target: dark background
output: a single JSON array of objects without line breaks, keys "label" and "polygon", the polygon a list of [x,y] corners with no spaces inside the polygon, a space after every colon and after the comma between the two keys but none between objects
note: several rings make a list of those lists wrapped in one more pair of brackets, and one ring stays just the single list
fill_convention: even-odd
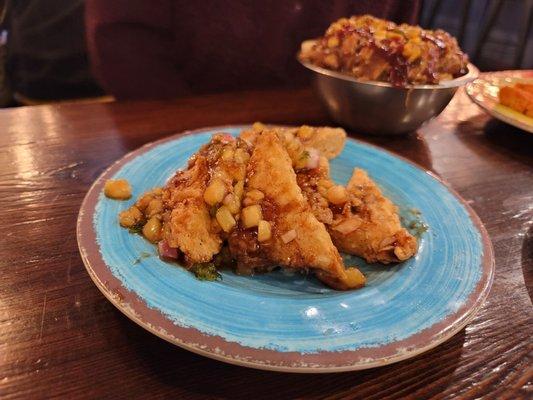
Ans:
[{"label": "dark background", "polygon": [[[91,74],[85,40],[84,17],[84,0],[0,0],[0,6],[7,9],[1,28],[8,33],[2,37],[8,41],[0,47],[0,107],[34,104],[52,101],[85,98],[96,98],[106,95]],[[527,12],[533,5],[532,0],[424,0],[420,11],[419,24],[425,28],[441,28],[458,37],[463,50],[468,53],[471,59],[482,71],[533,68],[533,44],[530,17]],[[521,49],[519,45],[521,40],[526,44]]]}]

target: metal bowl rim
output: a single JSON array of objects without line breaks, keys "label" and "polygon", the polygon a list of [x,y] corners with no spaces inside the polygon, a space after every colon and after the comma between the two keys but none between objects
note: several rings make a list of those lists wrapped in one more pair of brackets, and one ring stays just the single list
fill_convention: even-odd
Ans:
[{"label": "metal bowl rim", "polygon": [[299,52],[296,59],[305,67],[319,74],[359,84],[374,86],[385,87],[402,90],[419,89],[427,90],[428,89],[446,89],[460,87],[478,78],[479,74],[479,70],[476,66],[469,62],[467,65],[468,72],[464,75],[455,79],[442,82],[436,85],[408,85],[404,87],[397,87],[387,82],[373,81],[364,81],[348,75],[317,66],[302,60]]}]

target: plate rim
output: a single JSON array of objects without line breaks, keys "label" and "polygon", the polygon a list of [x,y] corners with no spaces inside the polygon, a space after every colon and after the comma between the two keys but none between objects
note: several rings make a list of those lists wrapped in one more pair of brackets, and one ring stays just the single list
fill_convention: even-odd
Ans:
[{"label": "plate rim", "polygon": [[[517,128],[525,131],[529,133],[533,133],[533,125],[526,124],[519,120],[510,117],[493,108],[490,108],[489,105],[484,102],[477,99],[473,91],[476,84],[481,84],[488,81],[486,78],[492,77],[499,78],[509,77],[514,78],[527,78],[522,76],[517,76],[526,72],[532,74],[529,79],[533,79],[533,70],[508,70],[504,71],[497,71],[481,73],[478,78],[466,84],[465,90],[470,100],[473,102],[485,112],[492,117]],[[515,77],[511,75],[515,73]],[[486,96],[482,95],[484,99]]]},{"label": "plate rim", "polygon": [[[135,323],[158,337],[184,349],[209,358],[235,365],[270,371],[302,373],[325,373],[361,370],[382,366],[402,361],[426,352],[448,340],[470,322],[482,306],[490,291],[494,278],[495,263],[492,244],[483,223],[467,202],[445,181],[433,172],[398,154],[365,141],[348,137],[347,139],[389,154],[415,167],[440,183],[465,207],[473,224],[480,235],[482,244],[481,275],[480,280],[459,309],[433,325],[407,338],[380,346],[353,350],[335,351],[323,351],[316,353],[280,352],[275,350],[254,348],[227,341],[223,337],[206,334],[192,327],[182,327],[173,323],[158,310],[149,308],[145,302],[135,293],[125,288],[121,281],[113,275],[103,259],[100,252],[93,223],[94,212],[105,180],[126,163],[151,149],[163,144],[186,136],[199,134],[214,130],[241,129],[252,126],[250,124],[231,124],[227,125],[211,126],[178,132],[147,143],[127,153],[107,167],[94,181],[85,195],[79,210],[76,227],[76,235],[79,251],[85,267],[91,279],[106,298],[120,311]],[[390,354],[392,349],[405,348],[403,353]],[[427,338],[422,345],[416,345],[422,338]],[[374,357],[373,353],[384,352],[382,356]],[[339,359],[343,360],[339,365],[335,362]]]}]

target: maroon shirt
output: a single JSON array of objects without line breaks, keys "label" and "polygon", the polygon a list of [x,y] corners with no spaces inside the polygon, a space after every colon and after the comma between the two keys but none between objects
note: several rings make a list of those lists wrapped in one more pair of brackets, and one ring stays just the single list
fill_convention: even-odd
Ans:
[{"label": "maroon shirt", "polygon": [[170,98],[188,94],[268,87],[291,86],[302,84],[309,76],[296,61],[295,56],[303,40],[321,36],[330,23],[343,16],[368,13],[397,22],[416,23],[420,0],[364,0],[360,1],[324,0],[273,0],[269,1],[221,0],[203,0],[199,2],[186,0],[86,0],[87,39],[94,73],[104,88],[119,99],[136,98]]}]

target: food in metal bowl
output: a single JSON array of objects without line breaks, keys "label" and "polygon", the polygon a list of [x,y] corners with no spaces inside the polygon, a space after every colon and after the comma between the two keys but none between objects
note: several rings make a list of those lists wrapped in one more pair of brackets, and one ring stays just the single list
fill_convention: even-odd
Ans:
[{"label": "food in metal bowl", "polygon": [[467,73],[468,58],[460,49],[455,38],[443,30],[425,30],[419,27],[406,24],[397,25],[393,22],[366,15],[340,19],[329,26],[324,36],[317,39],[304,42],[299,56],[301,60],[323,68],[343,73],[361,80],[387,82],[398,87],[405,87],[411,85],[434,84],[459,77]]}]

